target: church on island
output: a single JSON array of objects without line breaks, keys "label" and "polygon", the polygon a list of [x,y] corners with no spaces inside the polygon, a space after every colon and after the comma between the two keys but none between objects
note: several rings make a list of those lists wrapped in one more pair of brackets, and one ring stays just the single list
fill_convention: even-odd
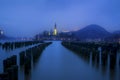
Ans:
[{"label": "church on island", "polygon": [[44,31],[44,35],[53,36],[58,36],[58,32],[56,23],[55,22],[54,29],[49,31]]},{"label": "church on island", "polygon": [[74,38],[72,34],[70,33],[63,32],[59,32],[59,30],[57,28],[57,24],[55,22],[53,29],[49,30],[42,31],[44,32],[42,33],[38,33],[40,34],[35,35],[34,39],[37,40],[73,40]]}]

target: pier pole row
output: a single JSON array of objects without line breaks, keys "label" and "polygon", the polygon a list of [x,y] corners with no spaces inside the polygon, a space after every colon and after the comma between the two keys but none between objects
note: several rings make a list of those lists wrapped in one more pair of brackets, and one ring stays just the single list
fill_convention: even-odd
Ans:
[{"label": "pier pole row", "polygon": [[[39,58],[42,52],[46,47],[52,43],[53,42],[48,42],[46,43],[40,44],[34,47],[30,48],[25,51],[21,52],[19,55],[20,62],[19,62],[20,64],[19,65],[24,67],[24,70],[25,74],[28,74],[31,69],[31,62],[33,58],[33,61]],[[15,55],[11,56],[11,57],[4,60],[3,61],[3,71],[5,71],[1,74],[0,75],[0,80],[18,80],[18,72],[17,59],[17,55]],[[27,46],[40,43],[39,41],[30,41],[26,42],[18,42],[8,43],[4,43],[2,46],[2,48],[7,50],[9,48],[13,48],[11,49],[15,48],[19,48],[25,46]]]},{"label": "pier pole row", "polygon": [[2,49],[7,51],[14,50],[14,49],[24,47],[29,46],[34,44],[43,43],[43,41],[26,41],[22,42],[5,42],[4,44],[0,44],[2,47]]},{"label": "pier pole row", "polygon": [[[108,63],[108,55],[110,55],[110,59],[109,57],[110,61],[110,69],[114,69],[116,64],[116,56],[117,50],[118,50],[120,49],[120,45],[117,43],[102,43],[88,42],[62,42],[62,45],[67,48],[73,51],[82,58],[86,60],[89,60],[90,56],[91,53],[92,55],[92,62],[94,66],[99,67],[99,64],[103,66],[104,69],[105,67]],[[101,48],[101,51],[98,49]]]},{"label": "pier pole row", "polygon": [[39,58],[42,52],[47,46],[51,44],[51,42],[46,43],[40,44],[31,48],[27,49],[27,50],[22,52],[19,54],[20,60],[20,66],[23,66],[24,68],[24,72],[25,74],[29,74],[29,73],[31,70],[32,66],[32,62],[35,63]]}]

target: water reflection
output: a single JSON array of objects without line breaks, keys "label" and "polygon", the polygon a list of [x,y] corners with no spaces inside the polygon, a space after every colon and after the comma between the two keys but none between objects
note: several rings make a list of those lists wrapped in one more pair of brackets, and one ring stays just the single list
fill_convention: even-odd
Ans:
[{"label": "water reflection", "polygon": [[[61,42],[57,41],[54,41],[53,44],[48,47],[42,54],[37,64],[35,69],[33,71],[31,77],[32,75],[31,80],[105,80],[104,76],[93,68],[94,67],[91,67],[87,64],[84,62],[84,60],[79,57],[75,54],[69,50],[68,50],[61,45]],[[85,56],[85,61],[86,59],[89,64],[90,56]]]}]

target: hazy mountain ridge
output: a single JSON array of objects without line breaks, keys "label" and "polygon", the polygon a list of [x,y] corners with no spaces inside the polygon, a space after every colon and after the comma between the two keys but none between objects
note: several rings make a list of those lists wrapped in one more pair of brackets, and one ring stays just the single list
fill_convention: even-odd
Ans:
[{"label": "hazy mountain ridge", "polygon": [[111,39],[120,39],[120,31],[115,31],[112,33],[111,34],[108,38]]},{"label": "hazy mountain ridge", "polygon": [[120,36],[120,30],[116,31],[115,31],[111,34],[119,34]]},{"label": "hazy mountain ridge", "polygon": [[107,37],[111,35],[112,34],[100,26],[95,24],[90,24],[92,25],[89,25],[84,28],[74,32],[73,33],[77,38],[82,39],[94,39],[103,38]]}]

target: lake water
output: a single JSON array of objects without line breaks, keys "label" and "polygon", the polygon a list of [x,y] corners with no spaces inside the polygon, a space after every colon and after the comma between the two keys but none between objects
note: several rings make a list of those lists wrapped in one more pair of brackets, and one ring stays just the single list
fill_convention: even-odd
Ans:
[{"label": "lake water", "polygon": [[[110,59],[108,54],[108,56],[106,65],[103,68],[102,65],[98,65],[98,67],[94,66],[95,65],[91,59],[92,59],[92,55],[90,55],[90,59],[88,60],[86,60],[77,55],[73,52],[67,49],[61,45],[61,41],[53,41],[53,43],[46,48],[43,52],[38,61],[35,65],[32,66],[32,69],[30,74],[25,79],[22,71],[20,68],[19,76],[19,80],[25,80],[23,79],[32,80],[120,80],[120,54],[118,53],[116,58],[116,62],[115,69],[111,71],[109,67]],[[25,48],[20,48],[22,49],[18,49],[11,53],[15,53],[13,52],[19,53],[21,51],[25,50]],[[6,54],[3,50],[0,55],[3,57],[6,55],[7,55],[11,54],[9,53]],[[0,71],[2,71],[2,67],[0,65]],[[101,59],[99,64],[103,61]],[[4,53],[5,55],[1,55]]]},{"label": "lake water", "polygon": [[[91,67],[92,63],[90,58],[89,63],[82,59],[77,55],[69,50],[68,50],[61,45],[61,42],[56,42],[58,41],[54,42],[53,43],[53,44],[47,47],[45,51],[42,54],[40,58],[38,63],[32,73],[31,80],[110,80],[114,79],[115,80],[119,80],[120,78],[118,73],[116,78],[116,75],[114,78],[110,78],[110,75],[109,68],[107,73],[107,68],[105,73],[103,73],[101,69],[97,69],[97,68],[92,66]],[[118,66],[118,70],[120,67],[120,66]],[[119,69],[117,72],[120,71]]]}]

